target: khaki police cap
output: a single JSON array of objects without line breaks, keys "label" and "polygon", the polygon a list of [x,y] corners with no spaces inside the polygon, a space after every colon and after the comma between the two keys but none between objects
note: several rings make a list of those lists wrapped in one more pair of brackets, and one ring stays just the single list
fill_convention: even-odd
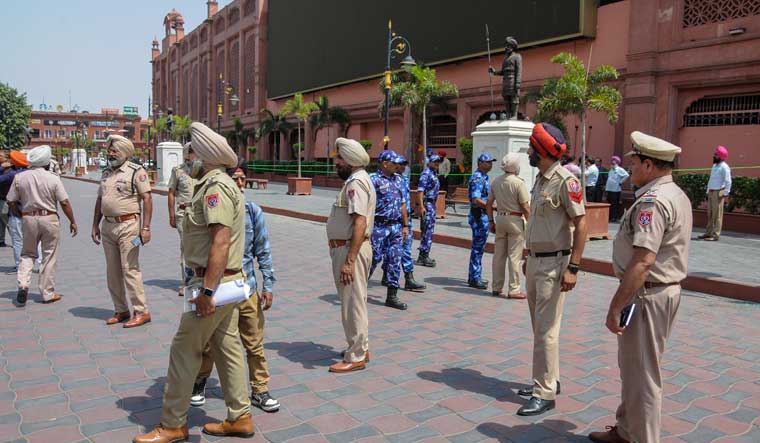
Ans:
[{"label": "khaki police cap", "polygon": [[681,148],[666,141],[643,133],[639,131],[633,131],[630,136],[633,146],[633,150],[625,154],[624,156],[641,155],[655,159],[671,162],[674,161],[676,155],[681,153]]}]

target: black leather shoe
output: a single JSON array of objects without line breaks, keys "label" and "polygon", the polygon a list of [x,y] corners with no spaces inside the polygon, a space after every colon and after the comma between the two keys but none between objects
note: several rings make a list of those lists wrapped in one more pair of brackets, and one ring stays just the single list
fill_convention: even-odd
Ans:
[{"label": "black leather shoe", "polygon": [[468,282],[468,286],[474,288],[484,290],[482,289],[487,289],[488,285],[488,282],[484,280],[479,280],[481,281],[470,281]]},{"label": "black leather shoe", "polygon": [[426,253],[420,252],[417,261],[414,263],[421,266],[430,267],[435,267],[437,263],[436,262],[435,260],[431,259],[430,258],[428,253]]},{"label": "black leather shoe", "polygon": [[17,303],[22,306],[26,304],[28,295],[28,288],[19,288],[17,294]]},{"label": "black leather shoe", "polygon": [[[533,394],[533,387],[528,387],[530,388],[526,388],[518,390],[518,395],[525,397],[531,397]],[[561,388],[560,381],[557,381],[557,388],[556,395],[559,395],[561,392]]]},{"label": "black leather shoe", "polygon": [[537,397],[531,397],[527,404],[522,407],[517,411],[517,415],[524,416],[530,416],[539,415],[545,412],[555,408],[555,400],[544,400]]},{"label": "black leather shoe", "polygon": [[385,303],[386,306],[397,309],[402,310],[407,310],[407,304],[400,301],[397,295],[398,288],[394,287],[388,287],[387,292],[387,297]]},{"label": "black leather shoe", "polygon": [[387,277],[387,272],[385,271],[383,271],[383,273],[381,281],[381,285],[387,287],[389,283]]}]

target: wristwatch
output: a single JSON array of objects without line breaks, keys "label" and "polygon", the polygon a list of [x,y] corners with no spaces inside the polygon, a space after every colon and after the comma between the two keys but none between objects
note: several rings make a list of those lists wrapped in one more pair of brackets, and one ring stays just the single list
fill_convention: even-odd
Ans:
[{"label": "wristwatch", "polygon": [[207,296],[209,297],[213,297],[214,291],[208,288],[202,288],[202,293]]},{"label": "wristwatch", "polygon": [[570,272],[573,274],[577,274],[580,270],[580,266],[577,264],[570,263],[567,268],[569,272]]}]

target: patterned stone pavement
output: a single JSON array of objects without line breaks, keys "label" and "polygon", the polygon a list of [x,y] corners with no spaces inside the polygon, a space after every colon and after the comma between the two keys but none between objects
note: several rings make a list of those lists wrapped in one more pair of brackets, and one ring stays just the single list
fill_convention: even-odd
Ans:
[{"label": "patterned stone pavement", "polygon": [[[526,303],[490,297],[486,292],[465,288],[467,250],[434,244],[432,255],[440,264],[438,268],[416,270],[429,286],[427,293],[401,296],[412,305],[406,313],[383,308],[384,289],[373,279],[370,290],[370,343],[374,358],[366,371],[334,376],[326,371],[344,345],[337,297],[332,282],[323,225],[268,214],[277,278],[274,307],[267,313],[266,350],[272,372],[271,391],[284,405],[278,414],[255,413],[257,432],[250,442],[493,442],[586,441],[585,434],[612,423],[619,393],[615,338],[603,327],[606,306],[616,285],[613,279],[587,274],[581,276],[578,288],[567,299],[561,342],[562,393],[556,410],[537,418],[521,418],[514,414],[522,401],[514,392],[530,379],[531,337]],[[59,442],[126,442],[158,421],[170,343],[181,311],[181,300],[175,295],[178,282],[178,237],[168,228],[165,197],[155,196],[154,241],[142,250],[142,268],[154,321],[146,327],[131,330],[103,325],[112,308],[105,286],[103,253],[87,237],[96,187],[85,183],[66,181],[83,232],[79,237],[63,239],[57,284],[65,300],[52,305],[42,305],[35,290],[25,308],[14,307],[15,285],[10,248],[0,249],[0,441]],[[686,292],[664,362],[665,394],[663,424],[663,442],[760,442],[760,306]],[[215,379],[206,406],[190,409],[191,442],[207,441],[198,428],[205,422],[224,418],[225,408]],[[485,257],[486,278],[490,278],[490,254]]]}]

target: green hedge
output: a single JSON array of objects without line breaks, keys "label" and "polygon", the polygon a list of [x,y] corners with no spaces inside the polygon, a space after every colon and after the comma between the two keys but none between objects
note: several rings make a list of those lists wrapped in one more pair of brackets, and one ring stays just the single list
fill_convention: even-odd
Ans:
[{"label": "green hedge", "polygon": [[[728,199],[725,210],[728,212],[733,212],[740,209],[747,213],[756,215],[760,214],[760,178],[750,177],[733,177],[731,193]],[[709,180],[709,175],[705,174],[674,174],[674,181],[682,188],[692,202],[693,208],[698,208],[707,198],[706,194],[707,184]]]}]

